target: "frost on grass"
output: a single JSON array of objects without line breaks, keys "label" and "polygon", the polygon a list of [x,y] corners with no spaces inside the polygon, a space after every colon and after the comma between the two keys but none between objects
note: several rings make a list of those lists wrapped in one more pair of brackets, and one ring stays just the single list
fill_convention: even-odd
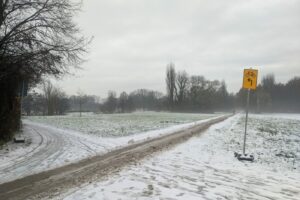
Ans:
[{"label": "frost on grass", "polygon": [[[9,181],[46,170],[52,169],[58,167],[77,161],[81,159],[105,153],[111,150],[156,137],[182,130],[203,122],[206,120],[194,121],[194,120],[210,118],[215,115],[197,114],[184,114],[164,113],[146,112],[142,113],[107,115],[103,115],[85,114],[81,119],[78,115],[43,117],[28,117],[32,120],[23,120],[24,124],[24,129],[23,133],[27,141],[31,140],[30,144],[19,144],[9,143],[0,150],[0,183]],[[38,124],[34,121],[43,122]],[[109,137],[98,137],[100,136],[111,136]],[[149,129],[150,131],[142,132]],[[184,123],[192,121],[191,123]]]},{"label": "frost on grass", "polygon": [[[248,125],[249,129],[249,133],[247,136],[247,148],[248,152],[254,154],[256,158],[256,162],[260,162],[266,165],[273,166],[274,170],[281,168],[295,170],[300,168],[300,121],[296,119],[277,118],[273,117],[268,117],[261,115],[255,115],[251,117],[250,116]],[[242,117],[239,121],[235,130],[242,135],[243,131],[244,123],[244,118]],[[236,142],[232,144],[239,144]],[[237,138],[241,141],[241,138]]]},{"label": "frost on grass", "polygon": [[118,173],[103,180],[96,181],[81,187],[73,189],[57,198],[66,200],[79,199],[83,200],[90,199],[207,199],[211,200],[220,199],[275,199],[296,200],[300,199],[300,178],[299,151],[300,121],[292,119],[263,115],[250,115],[246,152],[252,153],[256,160],[252,163],[239,161],[232,155],[236,151],[241,152],[242,148],[244,128],[244,115],[237,115],[227,120],[213,126],[199,136],[170,150],[146,159],[138,165],[129,166]]},{"label": "frost on grass", "polygon": [[217,116],[213,114],[196,114],[176,113],[154,112],[135,112],[137,113],[115,114],[88,114],[81,116],[74,114],[63,116],[36,116],[26,118],[32,121],[46,124],[61,128],[73,130],[88,134],[90,134],[105,137],[113,137],[126,136],[139,133],[145,132],[150,130],[154,130],[169,127],[175,125],[193,122],[212,117]]}]

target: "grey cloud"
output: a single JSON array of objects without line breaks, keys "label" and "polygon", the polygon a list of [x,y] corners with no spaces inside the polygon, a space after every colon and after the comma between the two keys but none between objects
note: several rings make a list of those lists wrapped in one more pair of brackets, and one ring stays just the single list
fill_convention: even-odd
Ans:
[{"label": "grey cloud", "polygon": [[165,66],[170,62],[174,62],[178,70],[185,70],[190,74],[199,74],[211,79],[223,79],[227,82],[229,91],[235,92],[240,88],[243,67],[257,66],[260,71],[260,76],[270,73],[274,73],[278,81],[285,81],[296,75],[300,76],[300,60],[299,56],[300,50],[300,0],[215,0],[154,0],[150,1],[142,0],[131,0],[127,1],[117,0],[106,1],[102,0],[85,0],[83,10],[76,20],[86,35],[95,37],[88,57],[89,61],[83,64],[84,70],[78,72],[80,78],[68,78],[60,84],[70,93],[74,93],[80,88],[91,94],[106,95],[107,90],[128,91],[139,88],[146,88],[158,90],[164,92],[165,88],[164,81]]}]

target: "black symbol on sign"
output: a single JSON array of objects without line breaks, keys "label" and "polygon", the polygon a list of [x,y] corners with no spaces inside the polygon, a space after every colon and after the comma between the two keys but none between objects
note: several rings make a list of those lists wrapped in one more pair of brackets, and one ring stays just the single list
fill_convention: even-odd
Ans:
[{"label": "black symbol on sign", "polygon": [[253,82],[252,79],[248,78],[248,81],[251,82],[251,87]]},{"label": "black symbol on sign", "polygon": [[248,71],[247,74],[248,77],[255,77],[255,76],[254,72]]}]

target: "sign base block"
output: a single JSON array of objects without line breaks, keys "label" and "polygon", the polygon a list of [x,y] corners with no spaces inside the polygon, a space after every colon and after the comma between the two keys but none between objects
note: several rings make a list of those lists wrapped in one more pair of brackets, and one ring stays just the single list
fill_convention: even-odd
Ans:
[{"label": "sign base block", "polygon": [[253,162],[254,160],[254,156],[253,155],[245,154],[240,154],[235,152],[234,155],[239,161],[248,161]]},{"label": "sign base block", "polygon": [[22,136],[17,136],[15,137],[14,138],[14,142],[17,143],[25,143],[25,138]]}]

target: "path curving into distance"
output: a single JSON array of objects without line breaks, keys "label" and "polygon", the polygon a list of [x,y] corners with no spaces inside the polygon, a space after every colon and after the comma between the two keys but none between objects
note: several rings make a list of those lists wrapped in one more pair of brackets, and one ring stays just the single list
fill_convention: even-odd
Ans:
[{"label": "path curving into distance", "polygon": [[0,149],[0,184],[18,179],[27,176],[73,163],[83,159],[97,155],[106,153],[115,149],[123,147],[133,143],[140,142],[153,138],[172,133],[180,130],[184,130],[197,124],[200,124],[212,119],[220,117],[220,116],[209,119],[205,119],[194,122],[167,127],[162,129],[149,131],[139,134],[128,135],[130,136],[107,138],[109,137],[101,137],[90,134],[85,134],[71,130],[63,129],[48,125],[34,122],[29,120],[23,120],[23,133],[26,139],[26,144],[14,144],[11,141],[6,150]]},{"label": "path curving into distance", "polygon": [[[125,147],[113,150],[105,154],[99,155],[82,160],[79,162],[67,165],[61,167],[35,174],[13,181],[0,184],[0,199],[19,199],[38,198],[52,196],[61,190],[65,190],[82,184],[96,178],[97,179],[112,173],[129,164],[144,158],[149,155],[167,148],[171,146],[185,141],[194,135],[199,133],[205,130],[212,125],[228,118],[230,116],[222,116],[217,118],[211,119],[204,122],[188,128],[185,130],[181,130],[170,134],[136,143]],[[49,150],[44,150],[36,154],[35,157],[37,157],[43,162],[46,156],[50,153],[54,161],[60,158],[56,156],[57,150],[61,154],[65,154],[64,144],[63,146],[60,140],[60,145],[56,145]],[[70,138],[66,141],[62,142],[67,145],[69,139],[71,144],[76,138]],[[46,131],[39,127],[39,133],[43,132],[45,134]],[[56,151],[53,150],[57,147]]]},{"label": "path curving into distance", "polygon": [[107,143],[106,145],[99,141],[73,133],[67,132],[69,131],[49,127],[27,121],[25,121],[23,130],[25,137],[31,141],[29,145],[24,144],[23,147],[14,152],[10,152],[6,155],[1,155],[3,158],[0,163],[0,184],[6,182],[21,178],[30,175],[65,165],[85,158],[90,156],[94,156],[99,153],[103,153],[108,151],[112,144]]}]

